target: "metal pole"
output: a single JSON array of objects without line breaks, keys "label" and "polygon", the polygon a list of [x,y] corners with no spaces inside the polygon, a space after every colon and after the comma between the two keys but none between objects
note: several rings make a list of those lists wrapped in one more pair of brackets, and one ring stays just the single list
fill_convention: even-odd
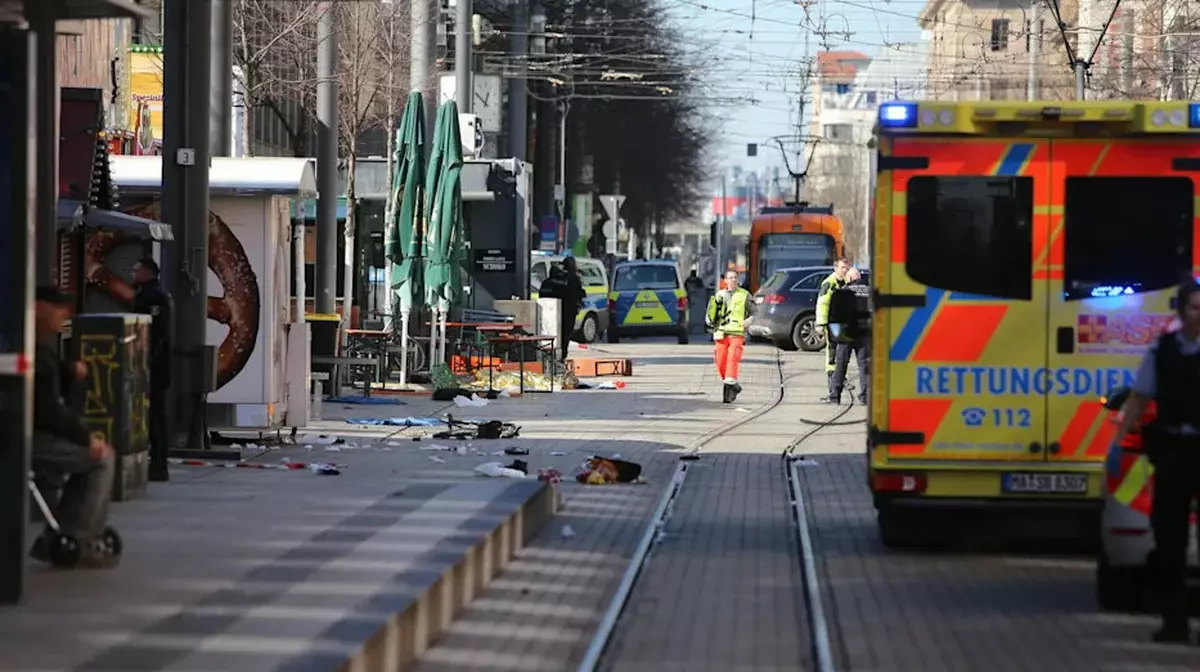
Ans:
[{"label": "metal pole", "polygon": [[524,161],[527,155],[528,89],[526,75],[527,66],[529,17],[527,2],[517,1],[512,4],[512,32],[509,38],[509,59],[516,64],[518,72],[509,79],[508,130],[508,150],[510,155],[518,160]]},{"label": "metal pole", "polygon": [[327,2],[322,5],[318,23],[317,68],[317,173],[318,193],[316,233],[315,308],[316,313],[333,314],[336,310],[337,239],[338,224],[337,219],[338,85],[336,75],[337,50],[334,21],[335,3]]},{"label": "metal pole", "polygon": [[1075,79],[1076,100],[1085,100],[1086,79],[1087,71],[1089,64],[1083,61],[1077,60],[1073,67]]},{"label": "metal pole", "polygon": [[435,4],[432,0],[412,0],[411,6],[410,75],[411,90],[422,92],[425,115],[425,136],[427,140],[424,146],[424,154],[428,156],[431,149],[430,142],[435,122],[439,96],[438,91],[439,86],[436,59],[436,38],[438,15],[440,11],[440,3]]},{"label": "metal pole", "polygon": [[167,135],[175,145],[168,145],[163,160],[163,190],[173,195],[170,201],[176,218],[166,221],[182,223],[182,230],[174,236],[180,242],[175,258],[179,271],[173,288],[176,310],[176,333],[182,378],[178,398],[182,448],[201,451],[206,445],[205,409],[204,350],[208,325],[209,208],[209,128],[211,101],[211,53],[212,6],[206,2],[185,2],[183,10],[172,10],[173,2],[167,2],[167,11],[174,13],[173,33],[180,48],[173,50],[171,40],[164,40],[164,78],[175,78],[176,85],[168,87],[164,81],[163,127],[169,130],[174,125],[180,132]]},{"label": "metal pole", "polygon": [[233,4],[232,0],[212,0],[211,67],[212,86],[211,91],[211,109],[210,144],[212,156],[232,157],[232,111],[233,97],[232,56],[232,42]]},{"label": "metal pole", "polygon": [[1031,0],[1029,27],[1030,35],[1030,49],[1027,89],[1027,100],[1032,101],[1037,99],[1038,93],[1038,79],[1041,55],[1042,42],[1041,19],[1041,7],[1044,0]]},{"label": "metal pole", "polygon": [[724,237],[727,207],[726,196],[726,177],[723,173],[721,180],[721,212],[716,223],[715,248],[715,272],[716,276],[715,291],[720,291],[721,285],[726,268],[725,262],[723,257],[724,247]]},{"label": "metal pole", "polygon": [[[0,290],[4,294],[3,311],[0,315],[0,360],[6,364],[6,371],[0,375],[0,394],[5,401],[0,407],[0,604],[16,604],[22,597],[27,547],[25,533],[29,518],[27,486],[32,417],[32,367],[17,367],[18,362],[31,362],[34,354],[33,321],[33,287],[35,281],[31,261],[36,249],[32,236],[35,224],[34,212],[28,200],[30,181],[37,178],[27,169],[34,164],[37,134],[45,131],[34,128],[36,119],[34,86],[38,84],[33,63],[36,48],[33,32],[0,25],[0,83],[8,92],[0,113],[0,162],[11,168],[0,185],[0,234],[7,243],[0,250],[0,271],[4,278]],[[35,0],[26,0],[25,11],[30,12],[42,4]]]},{"label": "metal pole", "polygon": [[456,0],[455,39],[455,78],[456,82],[455,97],[459,113],[471,113],[473,100],[471,26],[473,10],[473,0]]},{"label": "metal pole", "polygon": [[565,253],[569,253],[566,248],[569,237],[565,223],[567,211],[566,179],[567,119],[570,107],[568,101],[563,101],[561,107],[559,133],[558,182],[556,190],[556,196],[561,198],[558,202],[560,211],[560,216],[563,222],[564,239],[562,243]]},{"label": "metal pole", "polygon": [[58,177],[59,167],[58,162],[60,129],[58,112],[60,97],[57,72],[58,55],[54,14],[54,8],[47,3],[39,6],[30,16],[32,22],[31,29],[37,34],[36,97],[37,154],[35,191],[36,195],[36,238],[35,275],[38,284],[57,284],[55,275],[58,259],[57,221]]}]

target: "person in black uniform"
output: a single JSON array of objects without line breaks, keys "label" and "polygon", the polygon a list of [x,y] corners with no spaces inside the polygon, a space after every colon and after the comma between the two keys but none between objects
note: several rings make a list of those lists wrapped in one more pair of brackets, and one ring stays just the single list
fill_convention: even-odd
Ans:
[{"label": "person in black uniform", "polygon": [[[844,288],[832,290],[836,292],[846,292],[852,294],[855,309],[853,318],[839,325],[839,334],[836,338],[831,335],[835,344],[835,358],[833,375],[830,381],[830,396],[826,399],[827,403],[840,404],[842,392],[845,387],[851,353],[853,353],[859,370],[859,376],[861,389],[857,397],[858,404],[866,405],[868,398],[870,366],[870,315],[867,311],[867,293],[869,289],[859,270],[852,267],[847,271],[845,279],[847,283]],[[831,314],[831,323],[835,320]]]},{"label": "person in black uniform", "polygon": [[1181,329],[1162,334],[1144,358],[1137,372],[1131,392],[1118,417],[1120,425],[1114,441],[1118,442],[1139,422],[1151,398],[1157,402],[1157,421],[1142,430],[1151,462],[1155,468],[1151,523],[1156,545],[1153,570],[1159,592],[1162,627],[1152,635],[1155,642],[1184,643],[1190,638],[1186,572],[1190,517],[1194,503],[1200,496],[1200,405],[1195,401],[1200,394],[1200,286],[1190,279],[1179,288],[1175,305]]},{"label": "person in black uniform", "polygon": [[560,337],[562,357],[564,361],[568,358],[570,341],[575,329],[576,317],[586,298],[586,293],[579,275],[575,257],[567,256],[560,265],[553,265],[550,271],[550,275],[540,288],[539,295],[549,298],[558,298],[561,302],[560,325]]},{"label": "person in black uniform", "polygon": [[167,461],[169,436],[167,417],[168,393],[171,383],[171,338],[172,300],[160,285],[160,268],[152,258],[146,257],[135,263],[133,277],[136,290],[133,302],[133,311],[152,316],[150,343],[150,390],[149,429],[150,451],[149,480],[164,482],[169,480]]}]

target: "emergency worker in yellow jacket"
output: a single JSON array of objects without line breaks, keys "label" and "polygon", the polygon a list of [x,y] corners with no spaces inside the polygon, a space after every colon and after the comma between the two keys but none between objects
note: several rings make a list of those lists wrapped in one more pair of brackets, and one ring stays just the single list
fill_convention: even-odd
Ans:
[{"label": "emergency worker in yellow jacket", "polygon": [[824,331],[825,339],[825,370],[827,374],[827,385],[830,389],[828,395],[820,400],[829,403],[833,398],[832,381],[835,368],[836,346],[830,333],[829,324],[829,311],[831,296],[833,291],[844,288],[849,282],[847,274],[852,265],[846,257],[840,257],[835,263],[833,272],[822,282],[819,289],[816,307],[815,322],[816,327]]},{"label": "emergency worker in yellow jacket", "polygon": [[712,330],[715,345],[714,356],[717,372],[723,383],[723,403],[732,403],[742,388],[738,381],[739,366],[744,352],[746,324],[753,305],[751,294],[745,289],[738,286],[738,273],[730,269],[726,274],[721,288],[709,301],[705,319],[707,327]]}]

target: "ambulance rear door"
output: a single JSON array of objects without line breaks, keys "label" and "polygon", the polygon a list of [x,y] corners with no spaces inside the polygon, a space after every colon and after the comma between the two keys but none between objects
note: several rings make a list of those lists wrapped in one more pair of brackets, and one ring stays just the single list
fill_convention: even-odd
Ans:
[{"label": "ambulance rear door", "polygon": [[875,296],[876,316],[886,356],[875,358],[887,367],[877,378],[887,389],[884,408],[874,409],[870,444],[885,447],[888,463],[1002,465],[1044,463],[1044,457],[1029,448],[1045,443],[1046,404],[1030,402],[1036,371],[1044,366],[1047,319],[1046,285],[1032,282],[1035,251],[1046,248],[1049,193],[1049,140],[902,136],[891,139],[891,156],[880,155],[881,189],[891,191],[890,203],[881,200],[876,206],[890,207],[890,235],[875,236],[878,258],[888,264],[886,283]]},{"label": "ambulance rear door", "polygon": [[1194,238],[1197,225],[1197,174],[1180,168],[1200,169],[1200,143],[1195,138],[1151,137],[1053,140],[1051,149],[1052,233],[1048,252],[1035,261],[1035,276],[1051,286],[1049,309],[1050,333],[1047,356],[1046,415],[1049,421],[1047,460],[1062,466],[1103,463],[1115,430],[1098,399],[1118,385],[1129,385],[1148,346],[1170,325],[1174,317],[1171,301],[1179,282],[1199,264]]}]

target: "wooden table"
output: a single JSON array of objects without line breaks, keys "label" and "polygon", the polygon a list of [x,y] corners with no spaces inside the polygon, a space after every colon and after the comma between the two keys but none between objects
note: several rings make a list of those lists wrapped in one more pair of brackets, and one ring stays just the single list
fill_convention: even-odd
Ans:
[{"label": "wooden table", "polygon": [[[313,364],[325,364],[332,365],[334,371],[332,387],[332,396],[340,396],[342,367],[364,366],[374,368],[374,378],[379,378],[380,358],[366,357],[333,357],[315,356],[310,359]],[[364,395],[369,398],[372,378],[370,375],[366,380],[364,386]]]},{"label": "wooden table", "polygon": [[[515,335],[507,334],[484,339],[489,345],[489,355],[493,358],[495,345],[519,345],[527,343],[541,344],[548,342],[553,344],[557,337],[542,335]],[[521,393],[525,394],[524,381],[524,352],[519,361],[519,389]],[[489,366],[489,393],[494,391],[493,384],[494,367]],[[555,367],[552,366],[550,376],[550,389],[546,392],[552,392]],[[536,389],[531,392],[541,392]]]}]

